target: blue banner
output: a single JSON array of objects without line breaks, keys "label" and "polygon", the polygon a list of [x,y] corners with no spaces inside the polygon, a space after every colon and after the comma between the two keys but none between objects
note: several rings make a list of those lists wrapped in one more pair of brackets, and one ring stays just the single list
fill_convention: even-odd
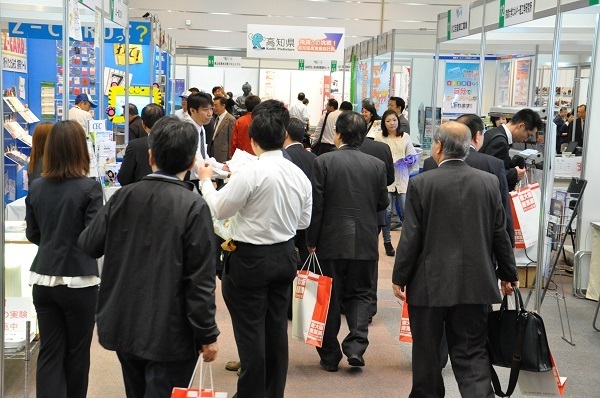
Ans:
[{"label": "blue banner", "polygon": [[[9,37],[18,37],[42,39],[55,40],[62,40],[62,25],[56,25],[36,24],[22,23],[9,23]],[[151,35],[149,22],[130,22],[130,43],[147,45],[150,44]],[[105,43],[125,43],[124,29],[120,27],[107,27],[105,30]],[[90,26],[84,26],[82,30],[83,41],[92,42],[94,39],[94,27]]]}]

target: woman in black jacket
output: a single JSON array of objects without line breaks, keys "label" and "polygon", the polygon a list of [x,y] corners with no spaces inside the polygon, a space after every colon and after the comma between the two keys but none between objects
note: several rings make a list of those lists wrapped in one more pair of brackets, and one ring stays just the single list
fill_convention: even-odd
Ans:
[{"label": "woman in black jacket", "polygon": [[42,177],[31,183],[26,202],[27,239],[40,247],[30,269],[30,283],[33,287],[33,301],[37,312],[40,334],[40,352],[38,357],[36,383],[37,397],[85,397],[87,393],[90,353],[98,286],[100,279],[96,260],[82,252],[77,243],[78,236],[94,217],[102,205],[102,190],[99,183],[86,177],[89,171],[89,159],[85,134],[82,127],[75,121],[62,121],[54,125],[46,141]]}]

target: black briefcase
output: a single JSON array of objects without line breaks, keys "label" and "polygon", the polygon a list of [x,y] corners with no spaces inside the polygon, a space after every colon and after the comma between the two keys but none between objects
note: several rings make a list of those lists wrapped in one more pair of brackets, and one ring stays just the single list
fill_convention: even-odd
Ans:
[{"label": "black briefcase", "polygon": [[[543,321],[539,314],[529,312],[525,310],[519,289],[515,286],[514,290],[516,309],[512,310],[507,309],[507,296],[504,297],[500,310],[491,312],[488,317],[488,338],[487,345],[492,373],[492,382],[496,395],[506,397],[512,394],[516,386],[520,369],[535,372],[543,372],[552,370],[549,346]],[[492,365],[510,368],[511,370],[509,385],[506,393],[502,392],[498,378]]]}]

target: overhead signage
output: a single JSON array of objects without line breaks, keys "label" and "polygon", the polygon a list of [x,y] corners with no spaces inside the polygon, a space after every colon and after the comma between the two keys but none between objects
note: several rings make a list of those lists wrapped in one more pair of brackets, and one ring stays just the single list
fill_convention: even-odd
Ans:
[{"label": "overhead signage", "polygon": [[388,37],[387,33],[384,33],[377,36],[377,55],[382,55],[387,53],[387,45]]},{"label": "overhead signage", "polygon": [[208,67],[232,68],[242,68],[242,57],[220,56],[209,55],[208,60]]},{"label": "overhead signage", "polygon": [[359,59],[362,60],[364,60],[368,58],[368,42],[366,41],[364,41],[360,43],[360,55]]},{"label": "overhead signage", "polygon": [[447,23],[447,39],[450,40],[466,36],[469,34],[469,3],[462,6],[452,10],[448,10]]},{"label": "overhead signage", "polygon": [[500,0],[499,25],[500,28],[525,22],[532,21],[534,16],[534,0]]},{"label": "overhead signage", "polygon": [[445,67],[445,84],[443,92],[443,98],[442,113],[446,115],[470,113],[474,113],[477,109],[479,77],[479,63],[466,63],[446,62]]},{"label": "overhead signage", "polygon": [[[55,40],[62,40],[62,25],[56,25],[16,23],[11,22],[9,25],[9,33],[11,37],[16,37]],[[130,22],[130,43],[135,44],[150,44],[150,24],[147,22]],[[119,27],[105,27],[105,43],[125,43],[124,33],[124,29]],[[94,27],[90,26],[84,26],[81,28],[83,41],[94,42]]]},{"label": "overhead signage", "polygon": [[87,7],[92,10],[95,10],[96,6],[96,0],[79,0],[79,2]]},{"label": "overhead signage", "polygon": [[11,37],[8,33],[2,31],[2,70],[27,73],[27,44],[24,38]]},{"label": "overhead signage", "polygon": [[124,0],[111,0],[110,5],[111,16],[111,20],[120,26],[124,28],[127,24],[128,18],[128,6]]},{"label": "overhead signage", "polygon": [[343,60],[344,54],[344,47],[345,29],[334,27],[319,27],[272,25],[263,25],[247,24],[247,57],[258,58],[321,60]]}]

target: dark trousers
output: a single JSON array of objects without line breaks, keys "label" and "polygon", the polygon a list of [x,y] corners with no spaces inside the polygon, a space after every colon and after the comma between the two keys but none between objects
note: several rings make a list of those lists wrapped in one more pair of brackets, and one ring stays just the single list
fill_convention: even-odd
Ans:
[{"label": "dark trousers", "polygon": [[334,144],[322,143],[322,141],[319,145],[317,152],[315,154],[318,156],[322,154],[330,152],[336,149],[335,145]]},{"label": "dark trousers", "polygon": [[231,316],[234,334],[242,367],[237,386],[237,398],[282,398],[284,394],[288,365],[287,309],[290,298],[290,288],[296,273],[296,257],[293,240],[278,244],[259,246],[236,242],[237,248],[227,259],[222,280],[223,296]]},{"label": "dark trousers", "polygon": [[[325,363],[333,365],[339,363],[342,357],[342,351],[346,356],[355,355],[363,355],[368,345],[368,320],[371,303],[371,280],[376,261],[372,260],[319,260],[324,275],[333,277],[332,295],[326,323],[322,348],[316,348],[321,358]],[[349,329],[349,333],[344,339],[340,350],[338,335],[341,323],[340,304],[343,304],[344,312]]]},{"label": "dark trousers", "polygon": [[[121,352],[116,352],[121,364],[127,398],[161,398],[170,397],[174,387],[188,387],[195,366],[197,362],[197,358],[192,358],[184,361],[168,362],[160,362],[148,360],[134,355]],[[197,381],[203,375],[196,375]]]},{"label": "dark trousers", "polygon": [[438,307],[434,308],[414,306],[410,305],[409,315],[413,342],[412,368],[413,372],[413,385],[410,398],[425,397],[442,397],[446,394],[441,373],[440,356],[440,346],[445,325],[446,336],[448,344],[451,363],[462,397],[494,397],[491,382],[489,360],[486,348],[487,328],[487,315],[489,311],[489,305],[459,305],[451,307]]},{"label": "dark trousers", "polygon": [[32,295],[37,314],[40,333],[40,350],[37,364],[36,387],[36,396],[54,398],[67,397],[71,398],[86,397],[88,386],[88,376],[90,364],[90,349],[95,320],[95,315],[98,287],[76,288],[69,288],[63,285],[54,287],[34,285]]}]

